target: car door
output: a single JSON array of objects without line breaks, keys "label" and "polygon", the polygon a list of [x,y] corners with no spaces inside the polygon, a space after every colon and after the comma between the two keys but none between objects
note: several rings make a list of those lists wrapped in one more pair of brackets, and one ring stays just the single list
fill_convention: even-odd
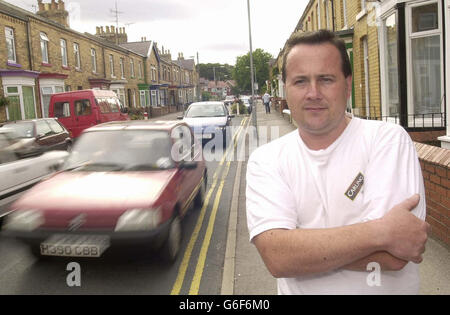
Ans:
[{"label": "car door", "polygon": [[52,119],[48,119],[47,122],[54,133],[54,135],[52,141],[52,145],[53,149],[58,150],[65,150],[67,146],[67,141],[69,136],[67,132],[64,129],[56,120]]},{"label": "car door", "polygon": [[41,119],[43,120],[38,120],[35,122],[36,126],[36,142],[39,146],[39,150],[41,153],[53,150],[55,149],[57,138],[56,140],[57,135],[55,133],[51,128],[46,119]]},{"label": "car door", "polygon": [[[179,163],[193,161],[194,153],[194,139],[189,127],[185,126],[177,126],[172,132],[172,136],[174,140],[174,146],[172,150],[172,154],[175,161]],[[178,186],[179,199],[183,207],[183,211],[187,211],[187,205],[195,198],[194,191],[200,180],[196,169],[192,169],[178,168],[179,183]]]},{"label": "car door", "polygon": [[72,107],[69,99],[66,100],[54,102],[55,103],[50,105],[50,111],[51,117],[56,117],[61,124],[71,133],[73,137],[75,137],[74,132],[75,123],[74,120],[75,120],[74,115],[73,104],[72,102]]},{"label": "car door", "polygon": [[96,124],[96,120],[93,113],[91,101],[86,98],[81,99],[74,99],[73,106],[74,111],[75,123],[73,130],[73,137],[78,137],[83,130],[95,125]]}]

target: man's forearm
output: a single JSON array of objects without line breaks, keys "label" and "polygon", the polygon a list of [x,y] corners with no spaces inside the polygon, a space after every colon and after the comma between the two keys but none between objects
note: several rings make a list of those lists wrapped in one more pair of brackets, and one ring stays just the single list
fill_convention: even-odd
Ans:
[{"label": "man's forearm", "polygon": [[382,242],[378,234],[380,230],[379,221],[376,220],[368,222],[342,227],[323,229],[270,230],[262,233],[254,238],[254,242],[270,272],[276,277],[295,277],[304,275],[321,273],[341,268],[383,249]]},{"label": "man's forearm", "polygon": [[377,252],[363,258],[359,260],[353,262],[341,268],[343,269],[355,271],[367,271],[367,266],[373,262],[378,263],[383,271],[397,271],[402,269],[408,262],[393,256],[387,252],[383,251],[381,252]]}]

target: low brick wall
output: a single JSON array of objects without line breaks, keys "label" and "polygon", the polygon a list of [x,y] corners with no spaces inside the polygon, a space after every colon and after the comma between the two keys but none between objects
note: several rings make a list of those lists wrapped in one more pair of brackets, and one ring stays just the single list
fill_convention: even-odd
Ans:
[{"label": "low brick wall", "polygon": [[150,107],[151,115],[151,117],[157,117],[168,114],[169,112],[169,107],[167,106],[163,107]]},{"label": "low brick wall", "polygon": [[450,205],[450,150],[421,143],[415,142],[416,148],[420,162],[424,179],[427,205],[427,216],[426,221],[432,226],[432,236],[440,240],[450,247],[450,240],[449,229],[450,223],[449,219]]}]

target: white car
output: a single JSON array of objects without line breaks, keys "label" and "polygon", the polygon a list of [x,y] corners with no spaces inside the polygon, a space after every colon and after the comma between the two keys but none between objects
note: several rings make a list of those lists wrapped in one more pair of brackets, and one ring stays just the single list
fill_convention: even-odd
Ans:
[{"label": "white car", "polygon": [[[0,134],[0,207],[7,204],[13,200],[15,195],[25,190],[42,179],[56,171],[58,167],[62,164],[69,153],[65,151],[50,151],[43,154],[37,155],[31,157],[20,159],[14,150],[14,140],[8,129],[1,128]],[[5,214],[0,211],[0,218]]]}]

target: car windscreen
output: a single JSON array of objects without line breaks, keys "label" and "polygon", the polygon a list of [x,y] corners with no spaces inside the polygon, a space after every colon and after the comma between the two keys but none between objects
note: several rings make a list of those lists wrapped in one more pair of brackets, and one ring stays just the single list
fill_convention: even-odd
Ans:
[{"label": "car windscreen", "polygon": [[186,114],[186,117],[190,118],[201,117],[211,117],[226,116],[225,110],[223,105],[219,104],[204,104],[200,105],[191,105],[188,110]]},{"label": "car windscreen", "polygon": [[164,131],[144,130],[109,130],[107,131],[95,131],[86,133],[81,136],[73,147],[72,151],[63,168],[67,169],[82,171],[126,171],[155,170],[173,168],[175,165],[171,157],[171,153],[172,143],[168,133]]},{"label": "car windscreen", "polygon": [[17,138],[30,138],[34,137],[34,124],[31,122],[18,122],[16,123],[10,123],[4,126],[6,128],[12,132],[12,137]]}]

